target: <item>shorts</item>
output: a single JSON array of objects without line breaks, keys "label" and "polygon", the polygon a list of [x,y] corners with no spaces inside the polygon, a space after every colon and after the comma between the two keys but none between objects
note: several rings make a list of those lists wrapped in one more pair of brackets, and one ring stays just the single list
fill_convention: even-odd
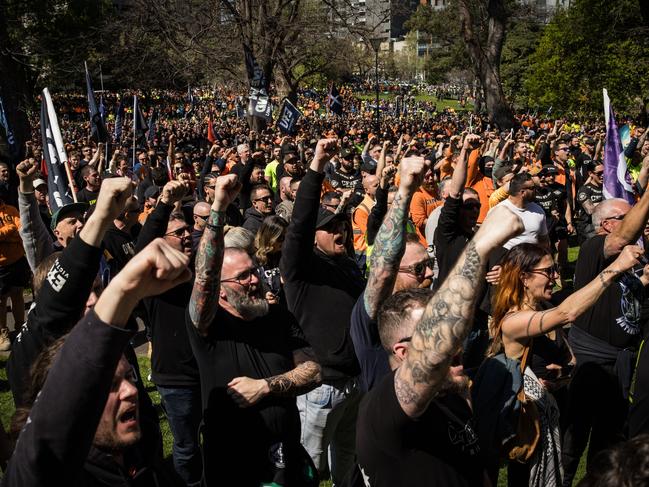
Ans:
[{"label": "shorts", "polygon": [[4,266],[0,266],[0,295],[4,296],[10,292],[12,288],[24,288],[29,284],[31,276],[30,269],[26,258],[23,256],[17,261],[11,264]]}]

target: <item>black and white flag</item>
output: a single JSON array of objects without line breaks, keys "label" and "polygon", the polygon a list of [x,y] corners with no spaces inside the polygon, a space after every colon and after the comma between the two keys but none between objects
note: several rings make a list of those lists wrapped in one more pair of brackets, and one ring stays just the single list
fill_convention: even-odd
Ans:
[{"label": "black and white flag", "polygon": [[43,91],[43,96],[41,108],[41,131],[43,151],[43,155],[46,165],[48,182],[49,202],[50,210],[54,213],[63,206],[74,202],[65,167],[67,160],[67,154],[63,142],[58,122],[49,91],[46,87]]},{"label": "black and white flag", "polygon": [[287,99],[285,99],[277,123],[278,128],[285,134],[291,135],[295,134],[297,122],[302,115],[302,113]]}]

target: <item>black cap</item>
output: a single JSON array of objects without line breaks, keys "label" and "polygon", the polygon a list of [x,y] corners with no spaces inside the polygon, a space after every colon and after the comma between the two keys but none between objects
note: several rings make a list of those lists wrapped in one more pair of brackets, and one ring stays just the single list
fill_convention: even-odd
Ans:
[{"label": "black cap", "polygon": [[343,159],[354,159],[352,158],[356,155],[354,151],[346,148],[342,150],[340,156]]},{"label": "black cap", "polygon": [[320,206],[318,213],[316,224],[316,230],[321,229],[330,223],[335,220],[346,220],[347,216],[342,213],[334,213],[325,209]]},{"label": "black cap", "polygon": [[299,158],[297,154],[294,152],[289,152],[285,154],[283,158],[283,163],[285,164],[289,162],[290,161],[294,160],[295,162],[299,162]]},{"label": "black cap", "polygon": [[547,164],[542,166],[541,170],[539,171],[539,175],[547,175],[551,174],[555,175],[559,173],[558,172],[557,168],[553,165],[551,164]]},{"label": "black cap", "polygon": [[362,162],[364,163],[360,166],[360,171],[373,175],[377,174],[376,173],[377,165],[373,163],[370,161],[366,162]]},{"label": "black cap", "polygon": [[158,198],[159,194],[160,196],[160,191],[158,187],[156,186],[149,186],[151,187],[147,188],[144,194],[145,199],[154,198]]},{"label": "black cap", "polygon": [[73,213],[79,213],[83,215],[88,209],[89,205],[84,202],[78,202],[76,203],[72,203],[65,205],[58,210],[52,215],[51,224],[51,229],[54,230],[60,221],[65,218],[69,215]]}]

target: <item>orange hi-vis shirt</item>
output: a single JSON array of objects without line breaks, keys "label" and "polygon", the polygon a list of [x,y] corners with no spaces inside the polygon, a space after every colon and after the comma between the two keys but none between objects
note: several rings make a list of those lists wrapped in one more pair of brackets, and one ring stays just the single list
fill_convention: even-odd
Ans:
[{"label": "orange hi-vis shirt", "polygon": [[425,237],[425,229],[428,217],[434,209],[443,204],[436,192],[430,193],[422,187],[420,187],[413,195],[410,205],[410,217],[415,226],[418,237],[424,246],[428,246]]},{"label": "orange hi-vis shirt", "polygon": [[354,210],[352,214],[352,223],[354,248],[357,253],[361,253],[365,251],[367,247],[367,243],[365,236],[367,229],[367,222],[371,208],[375,205],[375,201],[367,194],[362,201]]},{"label": "orange hi-vis shirt", "polygon": [[0,266],[7,266],[17,261],[25,255],[22,240],[19,234],[19,230],[21,226],[18,209],[10,205],[2,204],[0,206]]},{"label": "orange hi-vis shirt", "polygon": [[477,222],[481,224],[484,220],[489,210],[489,199],[494,190],[492,179],[484,176],[479,169],[478,162],[480,158],[480,153],[479,149],[474,149],[469,156],[467,171],[467,176],[465,185],[467,188],[471,188],[478,192],[481,205],[480,212]]}]

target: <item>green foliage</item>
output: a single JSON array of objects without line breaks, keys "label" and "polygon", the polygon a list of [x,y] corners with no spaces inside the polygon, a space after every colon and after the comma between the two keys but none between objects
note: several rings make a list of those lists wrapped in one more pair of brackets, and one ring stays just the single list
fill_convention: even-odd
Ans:
[{"label": "green foliage", "polygon": [[7,45],[2,48],[29,70],[29,82],[34,85],[68,85],[77,78],[83,76],[83,61],[97,59],[100,53],[109,50],[109,46],[101,37],[99,32],[108,15],[112,12],[112,2],[108,0],[6,0],[0,3],[0,16],[4,16],[6,22],[4,26]]},{"label": "green foliage", "polygon": [[457,10],[454,2],[449,2],[447,8],[439,10],[434,9],[428,5],[420,5],[416,11],[406,24],[406,27],[412,31],[418,30],[421,35],[428,37],[430,48],[425,62],[426,78],[430,83],[441,83],[448,80],[448,75],[454,70],[465,70],[470,69],[469,56],[461,36],[461,27]]},{"label": "green foliage", "polygon": [[530,68],[529,58],[535,51],[542,33],[542,25],[529,18],[525,18],[518,21],[512,22],[507,34],[503,47],[500,72],[504,92],[510,102],[517,108],[527,107],[529,103],[529,98],[524,86],[525,77]]},{"label": "green foliage", "polygon": [[644,99],[649,98],[649,63],[645,62],[649,54],[649,42],[647,38],[647,29],[642,24],[637,0],[621,0],[614,2],[603,0],[577,0],[572,7],[557,14],[544,31],[537,48],[530,58],[530,67],[525,76],[523,84],[529,95],[530,104],[538,105],[544,108],[551,105],[560,111],[572,111],[584,113],[601,111],[602,101],[601,89],[606,87],[617,110],[632,110],[640,97]]}]

